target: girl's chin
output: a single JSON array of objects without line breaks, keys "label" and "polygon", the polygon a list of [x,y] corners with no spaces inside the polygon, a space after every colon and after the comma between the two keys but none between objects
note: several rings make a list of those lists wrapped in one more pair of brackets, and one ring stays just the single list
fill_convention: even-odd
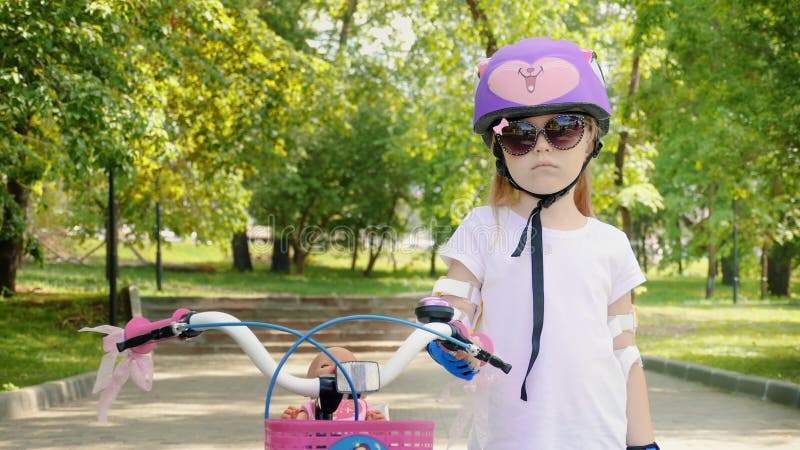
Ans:
[{"label": "girl's chin", "polygon": [[553,193],[557,192],[566,186],[570,182],[567,182],[560,184],[553,182],[533,182],[529,183],[520,183],[520,186],[530,192],[544,195]]}]

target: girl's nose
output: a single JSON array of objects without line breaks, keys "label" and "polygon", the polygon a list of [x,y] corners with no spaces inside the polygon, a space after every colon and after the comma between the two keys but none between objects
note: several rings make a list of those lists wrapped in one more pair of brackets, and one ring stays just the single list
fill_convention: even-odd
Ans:
[{"label": "girl's nose", "polygon": [[533,151],[538,153],[543,152],[547,152],[551,151],[550,145],[545,136],[543,131],[538,131],[535,145],[534,146]]}]

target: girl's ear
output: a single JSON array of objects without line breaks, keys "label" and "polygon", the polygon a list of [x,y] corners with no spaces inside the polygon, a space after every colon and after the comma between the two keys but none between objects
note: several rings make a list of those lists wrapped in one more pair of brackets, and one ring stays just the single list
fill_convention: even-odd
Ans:
[{"label": "girl's ear", "polygon": [[593,157],[593,153],[596,146],[597,139],[595,138],[588,142],[585,149],[585,158],[589,158]]}]

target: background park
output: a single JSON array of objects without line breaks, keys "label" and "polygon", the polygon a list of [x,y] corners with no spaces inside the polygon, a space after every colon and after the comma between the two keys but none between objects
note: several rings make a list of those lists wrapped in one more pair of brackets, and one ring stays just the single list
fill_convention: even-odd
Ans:
[{"label": "background park", "polygon": [[536,34],[571,39],[597,51],[615,111],[602,154],[592,164],[595,214],[627,232],[650,281],[636,293],[641,325],[638,340],[643,353],[800,384],[800,311],[792,275],[800,260],[800,9],[785,1],[540,1],[532,8],[513,1],[449,0],[315,0],[35,1],[0,2],[0,285],[0,390],[12,390],[96,369],[101,353],[96,336],[77,335],[78,327],[108,323],[118,288],[134,284],[146,296],[248,296],[268,294],[388,296],[426,292],[445,270],[436,253],[468,210],[484,202],[494,165],[491,154],[470,130],[477,63],[501,45]]}]

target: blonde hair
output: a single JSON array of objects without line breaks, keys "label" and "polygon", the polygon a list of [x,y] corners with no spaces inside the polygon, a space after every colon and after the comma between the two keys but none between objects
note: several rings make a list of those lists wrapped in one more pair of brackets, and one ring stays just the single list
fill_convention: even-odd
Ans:
[{"label": "blonde hair", "polygon": [[[509,207],[513,205],[519,197],[520,191],[512,187],[508,179],[495,171],[488,201],[489,205],[496,209],[499,207]],[[579,211],[585,216],[590,217],[594,217],[591,201],[591,174],[588,168],[581,175],[574,189],[573,196],[574,203]],[[599,138],[599,129],[596,121],[593,117],[586,115],[586,128],[588,133],[588,137],[594,142]],[[496,145],[493,140],[491,145]]]}]

